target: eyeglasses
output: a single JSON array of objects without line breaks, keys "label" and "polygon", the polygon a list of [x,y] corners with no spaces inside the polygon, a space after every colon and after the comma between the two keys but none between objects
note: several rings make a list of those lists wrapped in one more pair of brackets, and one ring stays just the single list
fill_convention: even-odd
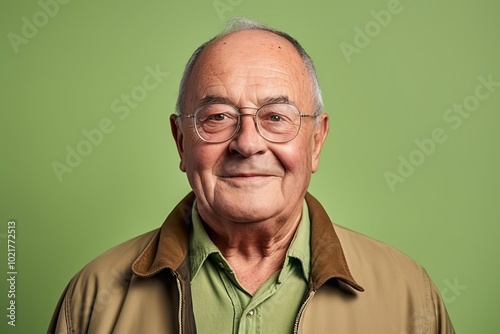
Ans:
[{"label": "eyeglasses", "polygon": [[[311,115],[301,114],[297,108],[292,104],[288,103],[277,103],[265,104],[259,108],[247,107],[236,108],[235,106],[224,104],[216,103],[214,104],[207,104],[200,107],[192,114],[188,115],[180,115],[184,118],[193,118],[197,135],[204,141],[210,143],[221,143],[231,139],[239,130],[241,126],[241,117],[246,116],[251,116],[255,117],[255,121],[256,129],[263,138],[271,142],[278,143],[284,143],[293,140],[299,132],[303,117],[315,118],[317,115]],[[240,109],[251,109],[256,110],[255,114],[241,114]]]}]

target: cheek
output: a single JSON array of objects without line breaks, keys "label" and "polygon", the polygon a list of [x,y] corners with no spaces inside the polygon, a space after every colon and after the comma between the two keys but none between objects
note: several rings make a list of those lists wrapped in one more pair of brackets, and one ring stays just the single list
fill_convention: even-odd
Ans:
[{"label": "cheek", "polygon": [[311,166],[311,148],[306,141],[302,140],[295,145],[290,145],[279,150],[274,152],[278,158],[283,165],[287,173],[296,174],[301,177],[312,173]]},{"label": "cheek", "polygon": [[186,171],[190,179],[196,175],[200,175],[208,173],[212,174],[213,168],[222,154],[223,154],[223,149],[219,147],[219,145],[208,144],[200,140],[198,141],[194,141],[187,143],[185,152],[185,160],[184,162],[187,170]]}]

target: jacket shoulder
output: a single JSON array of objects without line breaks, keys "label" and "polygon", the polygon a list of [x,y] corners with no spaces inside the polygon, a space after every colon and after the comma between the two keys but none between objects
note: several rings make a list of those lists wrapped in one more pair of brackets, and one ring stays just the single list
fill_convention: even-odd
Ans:
[{"label": "jacket shoulder", "polygon": [[337,281],[333,281],[319,289],[309,305],[303,323],[304,332],[309,332],[313,328],[318,332],[328,332],[335,328],[338,332],[347,333],[355,332],[372,333],[454,333],[453,329],[440,294],[423,267],[407,255],[385,243],[338,225],[333,224],[350,271],[356,282],[364,288],[363,292],[353,291]]},{"label": "jacket shoulder", "polygon": [[109,275],[111,270],[122,271],[130,271],[132,264],[158,232],[160,229],[155,229],[117,245],[101,254],[86,265],[76,276],[104,276]]},{"label": "jacket shoulder", "polygon": [[407,296],[412,304],[418,304],[422,307],[430,302],[433,284],[424,268],[416,261],[402,252],[385,243],[338,225],[333,225],[338,236],[347,262],[352,275],[365,290],[363,294],[366,298],[370,296],[376,299],[380,297],[395,304],[402,301],[401,296]]},{"label": "jacket shoulder", "polygon": [[[70,280],[56,308],[49,326],[48,333],[84,333],[93,330],[90,320],[100,316],[106,310],[119,309],[129,287],[133,276],[131,268],[133,262],[151,241],[158,232],[156,229],[122,243],[101,254],[86,265]],[[112,328],[113,316],[101,320],[107,328]]]},{"label": "jacket shoulder", "polygon": [[361,265],[364,267],[376,266],[381,269],[384,267],[391,267],[390,274],[404,273],[408,273],[408,270],[421,272],[423,269],[419,263],[407,255],[386,243],[367,236],[339,225],[333,224],[340,241],[350,268],[354,271],[357,271],[357,266]]}]

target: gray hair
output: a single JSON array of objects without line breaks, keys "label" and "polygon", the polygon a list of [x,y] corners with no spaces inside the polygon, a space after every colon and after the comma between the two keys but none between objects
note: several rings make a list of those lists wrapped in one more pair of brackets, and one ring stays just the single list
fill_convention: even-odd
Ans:
[{"label": "gray hair", "polygon": [[312,60],[303,47],[299,43],[298,41],[286,33],[269,27],[249,19],[243,18],[233,18],[227,22],[227,24],[223,32],[206,42],[196,49],[188,61],[183,74],[180,84],[178,97],[176,105],[176,111],[180,116],[184,107],[184,103],[186,96],[187,84],[198,58],[207,45],[216,40],[222,37],[235,32],[246,30],[260,30],[270,32],[282,37],[289,41],[292,44],[299,54],[308,72],[311,79],[314,105],[314,114],[319,116],[323,111],[323,103],[321,91],[317,74]]}]

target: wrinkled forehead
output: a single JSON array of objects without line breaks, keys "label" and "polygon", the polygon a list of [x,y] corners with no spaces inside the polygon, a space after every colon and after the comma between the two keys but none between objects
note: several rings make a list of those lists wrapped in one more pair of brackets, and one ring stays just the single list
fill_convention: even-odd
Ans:
[{"label": "wrinkled forehead", "polygon": [[222,77],[227,78],[232,76],[236,77],[241,76],[261,78],[266,76],[267,72],[271,78],[274,74],[281,77],[292,85],[291,89],[295,91],[311,91],[306,87],[311,87],[311,81],[304,63],[298,52],[292,44],[284,38],[271,32],[259,30],[244,30],[223,36],[208,44],[199,57],[188,82],[188,99],[191,100],[204,97],[202,92],[210,83],[206,82]]}]

